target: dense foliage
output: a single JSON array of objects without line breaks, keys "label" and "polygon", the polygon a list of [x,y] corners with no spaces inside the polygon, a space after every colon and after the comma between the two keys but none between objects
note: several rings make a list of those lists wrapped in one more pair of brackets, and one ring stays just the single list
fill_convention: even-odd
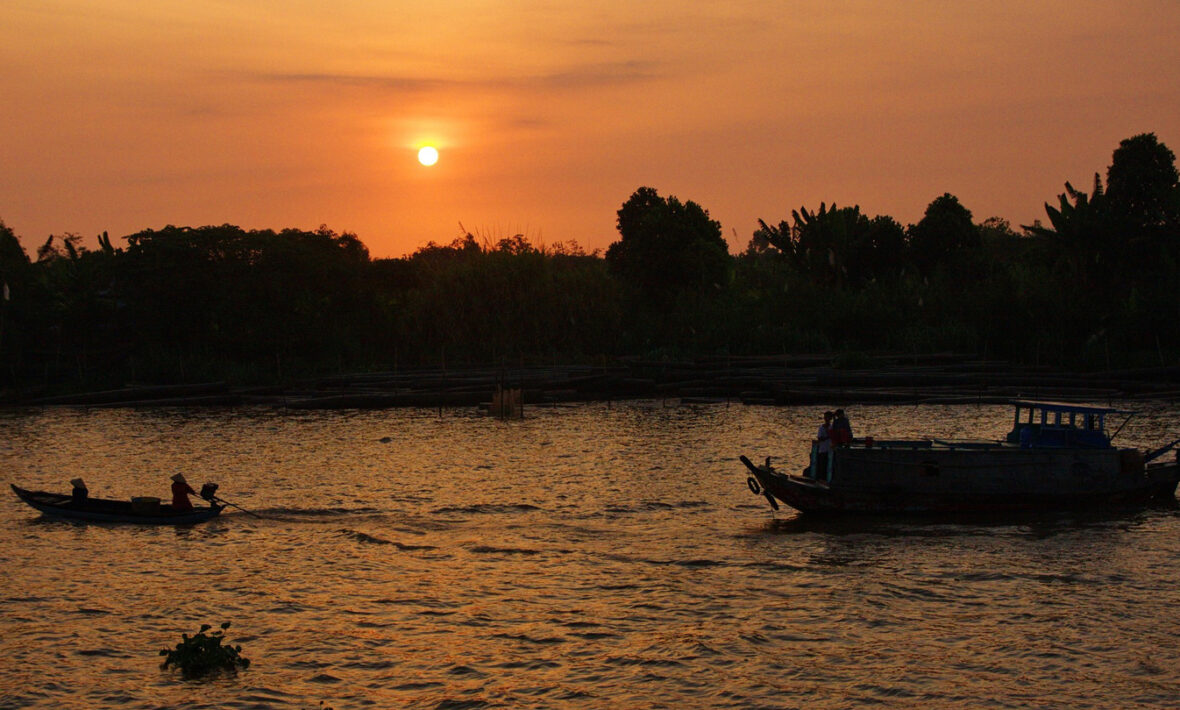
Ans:
[{"label": "dense foliage", "polygon": [[12,231],[0,223],[0,387],[20,390],[208,380],[266,384],[321,373],[407,366],[595,361],[622,355],[656,357],[797,352],[928,351],[953,350],[1047,365],[1102,368],[1176,362],[1180,346],[1178,275],[1180,260],[1180,186],[1173,153],[1151,133],[1122,141],[1106,174],[1087,192],[1065,183],[1065,192],[1046,205],[1046,220],[1016,231],[999,217],[975,223],[971,212],[949,193],[934,198],[920,222],[904,227],[889,216],[869,217],[854,206],[791,210],[790,221],[762,222],[743,254],[730,256],[717,224],[700,205],[640,187],[618,210],[619,239],[603,254],[587,254],[575,244],[536,245],[519,235],[493,241],[464,234],[449,245],[429,244],[404,259],[372,259],[357,237],[328,230],[247,231],[234,226],[170,227],[128,235],[118,247],[104,233],[96,250],[82,248],[77,235],[52,236],[29,258]]},{"label": "dense foliage", "polygon": [[165,670],[172,666],[179,669],[186,678],[202,677],[219,671],[234,672],[248,668],[251,662],[241,655],[242,646],[223,645],[224,633],[230,626],[230,622],[223,622],[219,630],[209,634],[205,633],[212,627],[208,624],[203,624],[197,633],[190,637],[186,634],[182,634],[182,641],[173,649],[161,649],[158,655],[166,657],[160,667]]}]

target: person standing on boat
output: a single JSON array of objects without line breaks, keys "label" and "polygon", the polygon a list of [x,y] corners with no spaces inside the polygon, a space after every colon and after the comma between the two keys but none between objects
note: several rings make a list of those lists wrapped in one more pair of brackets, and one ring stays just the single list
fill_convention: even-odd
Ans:
[{"label": "person standing on boat", "polygon": [[182,473],[177,473],[170,478],[173,482],[171,486],[172,498],[172,508],[177,511],[185,511],[192,510],[193,506],[187,495],[197,493],[188,484]]},{"label": "person standing on boat", "polygon": [[85,484],[83,479],[79,477],[71,480],[70,482],[72,486],[71,500],[75,503],[84,503],[88,497],[88,489]]},{"label": "person standing on boat", "polygon": [[834,415],[834,419],[831,426],[830,437],[832,445],[837,446],[846,446],[852,443],[853,436],[850,423],[843,409],[837,409]]},{"label": "person standing on boat", "polygon": [[830,432],[834,413],[828,410],[824,414],[824,423],[819,427],[816,438],[813,443],[815,447],[815,466],[811,473],[813,478],[818,479],[826,476],[828,465],[828,458],[831,448]]}]

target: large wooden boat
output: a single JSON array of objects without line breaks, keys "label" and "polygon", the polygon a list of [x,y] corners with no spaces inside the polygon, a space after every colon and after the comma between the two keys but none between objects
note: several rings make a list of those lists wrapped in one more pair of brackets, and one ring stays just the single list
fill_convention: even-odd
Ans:
[{"label": "large wooden boat", "polygon": [[130,501],[88,498],[82,501],[74,501],[71,495],[40,491],[32,491],[10,484],[13,490],[21,500],[46,515],[78,520],[105,522],[117,522],[160,525],[184,525],[200,523],[218,516],[225,506],[213,500],[208,507],[199,507],[184,511],[176,511],[169,505],[146,505],[134,503]]},{"label": "large wooden boat", "polygon": [[755,465],[745,456],[739,457],[749,470],[747,483],[753,492],[764,495],[776,510],[779,501],[806,513],[912,513],[1012,511],[1143,504],[1157,499],[1173,502],[1180,475],[1180,461],[1154,462],[1172,450],[1179,440],[1150,452],[1114,446],[1106,430],[1107,418],[1134,413],[1108,408],[1049,402],[1017,401],[1013,428],[1004,439],[995,441],[953,441],[934,439],[874,441],[870,436],[832,449],[825,467],[817,463],[816,447],[813,443],[810,465],[798,475],[777,471],[769,463]]}]

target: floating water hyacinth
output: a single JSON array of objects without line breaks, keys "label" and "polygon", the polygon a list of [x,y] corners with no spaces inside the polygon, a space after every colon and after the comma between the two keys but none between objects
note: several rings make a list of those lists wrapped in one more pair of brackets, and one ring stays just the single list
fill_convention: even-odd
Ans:
[{"label": "floating water hyacinth", "polygon": [[242,646],[223,645],[224,633],[230,626],[230,622],[225,622],[220,625],[221,630],[206,634],[212,625],[203,624],[197,634],[190,636],[183,634],[181,642],[173,650],[161,649],[159,655],[166,657],[160,668],[167,669],[171,666],[179,669],[186,678],[200,677],[218,671],[236,672],[239,668],[244,670],[249,667],[251,661],[241,655]]}]

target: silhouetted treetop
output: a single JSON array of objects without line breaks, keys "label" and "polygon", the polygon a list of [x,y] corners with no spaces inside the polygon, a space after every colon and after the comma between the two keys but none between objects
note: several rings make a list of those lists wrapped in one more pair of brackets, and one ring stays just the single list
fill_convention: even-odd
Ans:
[{"label": "silhouetted treetop", "polygon": [[1074,188],[1070,182],[1065,183],[1066,192],[1058,196],[1058,207],[1045,202],[1045,210],[1051,224],[1050,228],[1034,225],[1023,227],[1032,234],[1061,240],[1063,246],[1070,248],[1083,248],[1089,250],[1099,250],[1119,230],[1099,175],[1095,173],[1093,190],[1089,193]]},{"label": "silhouetted treetop", "polygon": [[796,269],[811,276],[817,282],[825,283],[858,285],[875,278],[897,275],[905,262],[905,234],[900,225],[890,217],[880,216],[870,219],[860,211],[859,206],[840,208],[822,203],[819,210],[810,212],[804,207],[792,211],[793,225],[783,221],[774,227],[759,219],[760,228],[755,234],[751,248],[763,242],[781,251]]},{"label": "silhouetted treetop", "polygon": [[651,298],[662,298],[680,291],[714,289],[724,284],[730,263],[727,244],[722,236],[720,223],[711,219],[706,210],[693,201],[683,203],[673,196],[662,198],[653,187],[640,187],[617,211],[617,226],[621,239],[611,244],[606,253],[606,260],[612,272]]},{"label": "silhouetted treetop", "polygon": [[278,233],[271,230],[245,230],[233,225],[194,227],[168,226],[160,230],[145,230],[126,237],[129,246],[128,253],[136,255],[152,254],[158,258],[169,255],[215,262],[240,262],[250,264],[269,260],[302,257],[323,258],[357,264],[369,262],[368,250],[355,234],[347,233],[339,234],[323,226],[314,232],[286,228]]},{"label": "silhouetted treetop", "polygon": [[12,278],[14,274],[25,269],[29,264],[28,257],[15,234],[4,222],[0,220],[0,278]]},{"label": "silhouetted treetop", "polygon": [[1145,227],[1167,224],[1180,224],[1180,202],[1177,197],[1180,180],[1173,152],[1157,139],[1154,133],[1145,133],[1123,140],[1113,154],[1107,173],[1107,193],[1111,207],[1116,213],[1128,219],[1134,226]]},{"label": "silhouetted treetop", "polygon": [[929,272],[963,250],[979,246],[981,241],[978,227],[972,222],[972,213],[959,202],[958,198],[948,193],[944,193],[929,204],[923,217],[917,224],[911,226],[908,232],[910,246],[915,260],[924,272]]},{"label": "silhouetted treetop", "polygon": [[1113,154],[1105,189],[1100,174],[1095,174],[1092,192],[1080,191],[1067,181],[1055,207],[1046,202],[1045,207],[1051,227],[1036,225],[1024,227],[1031,234],[1049,239],[1060,248],[1061,259],[1088,287],[1103,284],[1107,291],[1125,290],[1129,284],[1152,279],[1164,263],[1180,260],[1180,182],[1173,153],[1152,134],[1142,134],[1122,141]]}]

